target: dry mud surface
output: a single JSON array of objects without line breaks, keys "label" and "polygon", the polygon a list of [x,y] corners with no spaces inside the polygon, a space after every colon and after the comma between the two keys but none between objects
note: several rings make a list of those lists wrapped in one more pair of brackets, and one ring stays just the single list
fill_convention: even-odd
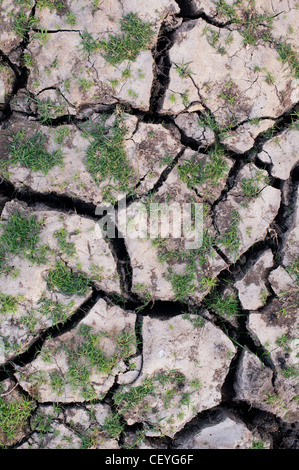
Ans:
[{"label": "dry mud surface", "polygon": [[[299,71],[298,49],[299,5],[295,0],[153,0],[23,0],[0,0],[0,447],[20,449],[257,449],[299,449],[299,341],[298,332],[299,246],[298,131]],[[146,209],[151,203],[198,204],[202,208],[203,226],[202,246],[189,249],[180,237],[137,237],[141,202]],[[112,234],[103,234],[103,208],[111,207]],[[128,231],[122,225],[125,199],[127,203]],[[174,218],[173,229],[180,229],[180,223]]]}]

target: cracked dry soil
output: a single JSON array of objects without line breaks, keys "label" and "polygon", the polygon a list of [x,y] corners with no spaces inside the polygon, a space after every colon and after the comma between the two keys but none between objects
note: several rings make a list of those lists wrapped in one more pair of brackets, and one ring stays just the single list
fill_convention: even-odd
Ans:
[{"label": "cracked dry soil", "polygon": [[[298,133],[299,68],[298,55],[299,5],[295,0],[154,0],[107,0],[0,0],[0,382],[0,446],[4,448],[63,449],[286,449],[299,448],[298,409],[299,340],[298,335],[299,244]],[[130,230],[125,233],[120,222],[124,198],[127,202],[129,226],[137,228],[139,203],[200,203],[203,208],[203,242],[200,248],[187,250],[181,238],[136,238]],[[114,207],[113,235],[103,237],[99,221],[106,215],[96,209],[107,202]]]}]

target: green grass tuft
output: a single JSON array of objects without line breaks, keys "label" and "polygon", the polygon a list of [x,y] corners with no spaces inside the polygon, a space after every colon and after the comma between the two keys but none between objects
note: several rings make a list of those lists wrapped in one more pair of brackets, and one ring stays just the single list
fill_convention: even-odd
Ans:
[{"label": "green grass tuft", "polygon": [[68,234],[65,228],[61,228],[61,229],[55,231],[54,233],[54,237],[55,239],[56,237],[58,246],[63,253],[70,257],[74,257],[76,254],[75,244],[72,242],[68,242],[67,239]]},{"label": "green grass tuft", "polygon": [[123,389],[118,390],[114,396],[114,401],[117,407],[121,413],[124,413],[135,408],[140,402],[142,402],[145,397],[154,392],[155,388],[155,384],[153,378],[146,378],[141,385],[135,387],[131,387],[128,391],[123,391]]},{"label": "green grass tuft", "polygon": [[91,282],[89,278],[83,273],[75,272],[70,269],[62,262],[58,261],[54,269],[49,272],[47,280],[47,283],[50,290],[53,291],[57,290],[63,294],[70,296],[74,294],[83,296],[86,295],[90,288]]},{"label": "green grass tuft", "polygon": [[292,275],[296,277],[296,284],[299,285],[299,256],[297,256],[292,262],[289,266],[286,267],[286,269],[290,275]]},{"label": "green grass tuft", "polygon": [[262,189],[260,187],[261,184],[265,185],[269,184],[270,180],[269,176],[264,174],[263,170],[256,169],[255,171],[255,175],[253,177],[249,178],[244,178],[241,182],[241,188],[244,196],[248,199],[254,199],[258,197]]},{"label": "green grass tuft", "polygon": [[33,262],[41,264],[46,262],[46,258],[47,246],[38,246],[41,229],[43,222],[38,220],[33,216],[25,216],[17,211],[11,215],[4,226],[3,231],[0,237],[0,271],[2,272],[6,261],[9,255],[21,255]]},{"label": "green grass tuft", "polygon": [[10,295],[4,294],[0,294],[0,313],[4,314],[7,313],[15,313],[17,309],[18,300],[14,297]]},{"label": "green grass tuft", "polygon": [[219,247],[225,247],[230,254],[235,256],[236,259],[237,253],[241,245],[241,242],[239,236],[239,231],[238,227],[240,220],[241,222],[241,217],[239,213],[234,209],[232,212],[231,223],[228,229],[216,239]]},{"label": "green grass tuft", "polygon": [[45,174],[47,174],[51,168],[57,165],[61,165],[63,161],[63,155],[60,148],[50,153],[46,149],[46,145],[47,141],[46,137],[42,132],[38,132],[31,137],[27,138],[25,130],[19,130],[13,137],[7,148],[9,152],[9,159],[1,163],[1,166],[5,168],[12,166],[20,165],[30,169],[36,172],[41,171]]},{"label": "green grass tuft", "polygon": [[107,417],[104,422],[103,427],[107,434],[110,438],[118,439],[120,435],[123,431],[124,429],[124,425],[119,414],[113,413]]},{"label": "green grass tuft", "polygon": [[227,162],[223,158],[223,149],[218,148],[211,152],[210,153],[210,161],[206,162],[202,160],[197,161],[195,160],[196,154],[189,160],[183,160],[184,162],[182,165],[178,166],[178,169],[181,180],[186,183],[189,188],[197,186],[206,185],[210,185],[214,187],[218,184],[228,170],[228,166]]},{"label": "green grass tuft", "polygon": [[105,199],[113,201],[113,191],[123,192],[127,193],[131,190],[134,177],[134,171],[127,160],[127,156],[124,147],[124,137],[126,133],[123,118],[118,115],[115,119],[114,123],[111,128],[106,128],[105,123],[96,123],[86,126],[84,134],[86,138],[91,138],[91,143],[87,150],[85,160],[85,165],[97,184],[105,181],[109,182],[105,190]]},{"label": "green grass tuft", "polygon": [[27,35],[29,31],[32,27],[36,26],[38,22],[38,18],[34,17],[27,17],[27,16],[23,10],[20,13],[16,14],[13,12],[9,13],[13,20],[13,29],[17,35],[21,36],[24,39]]},{"label": "green grass tuft", "polygon": [[100,41],[100,46],[104,51],[103,56],[105,60],[113,65],[116,65],[126,60],[134,61],[137,57],[140,51],[148,49],[150,47],[154,33],[149,22],[144,22],[134,13],[130,13],[121,20],[121,29],[123,33],[121,36],[114,36],[110,35],[108,41]]},{"label": "green grass tuft", "polygon": [[290,68],[294,76],[298,79],[299,77],[299,61],[298,56],[296,52],[293,48],[292,45],[284,41],[276,44],[276,49],[283,64],[287,64]]},{"label": "green grass tuft", "polygon": [[[12,442],[25,427],[30,416],[35,407],[35,403],[27,397],[21,397],[20,400],[14,400],[7,402],[0,396],[0,439],[2,434],[3,437],[9,441]],[[0,442],[0,448],[1,446],[1,440]]]},{"label": "green grass tuft", "polygon": [[208,309],[212,309],[215,313],[221,316],[228,317],[234,317],[238,316],[240,310],[239,303],[237,295],[233,293],[226,295],[224,295],[219,292],[214,292],[205,298],[204,303]]}]

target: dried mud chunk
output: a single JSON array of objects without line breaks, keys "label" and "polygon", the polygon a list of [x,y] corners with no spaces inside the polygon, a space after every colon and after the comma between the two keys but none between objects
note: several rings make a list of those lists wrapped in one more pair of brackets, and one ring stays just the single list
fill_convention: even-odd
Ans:
[{"label": "dried mud chunk", "polygon": [[124,387],[115,393],[114,399],[119,411],[130,425],[137,422],[146,420],[153,431],[172,437],[194,416],[199,412],[213,407],[221,401],[221,388],[228,371],[230,362],[235,349],[229,339],[218,329],[208,322],[201,328],[194,328],[193,323],[180,315],[168,320],[161,320],[145,317],[143,325],[144,352],[142,373],[131,387]]},{"label": "dried mud chunk", "polygon": [[18,449],[78,449],[82,448],[82,443],[80,439],[77,434],[62,423],[56,422],[58,423],[53,423],[51,432],[45,433],[36,433],[35,431],[25,443],[18,447]]},{"label": "dried mud chunk", "polygon": [[219,423],[207,425],[191,436],[180,440],[180,444],[177,448],[188,449],[245,449],[252,448],[254,444],[262,440],[260,437],[250,431],[243,422],[235,419],[224,413]]},{"label": "dried mud chunk", "polygon": [[[203,200],[182,181],[178,169],[174,168],[170,173],[165,181],[154,196],[139,203],[131,204],[127,212],[127,228],[123,223],[125,213],[123,209],[119,214],[119,229],[124,235],[125,243],[130,257],[133,271],[132,290],[148,302],[155,299],[166,300],[184,300],[189,299],[200,301],[212,288],[215,284],[215,278],[227,265],[221,256],[214,250],[212,242],[215,236],[211,216],[206,213],[203,230],[203,242],[197,239],[201,232],[201,225],[203,209]],[[189,209],[193,205],[195,211],[198,211],[197,226],[195,230],[188,231]],[[162,217],[167,217],[168,224],[163,222],[161,226],[166,233],[162,234],[159,227],[160,208],[162,208]],[[165,229],[169,226],[169,232]]]},{"label": "dried mud chunk", "polygon": [[0,448],[13,445],[22,439],[29,431],[29,419],[36,406],[34,401],[20,393],[14,381],[10,379],[6,379],[0,383]]},{"label": "dried mud chunk", "polygon": [[256,242],[264,239],[271,224],[278,212],[280,206],[281,194],[279,190],[268,185],[269,180],[267,172],[259,169],[252,164],[248,164],[238,174],[235,185],[228,193],[225,201],[221,201],[215,208],[216,220],[216,224],[219,230],[220,234],[218,245],[228,258],[232,262],[239,258],[246,250]]},{"label": "dried mud chunk", "polygon": [[299,229],[298,231],[299,223],[299,187],[298,187],[295,195],[296,199],[292,216],[292,221],[289,229],[284,235],[283,242],[282,257],[282,261],[285,266],[287,266],[289,271],[297,277],[297,283],[298,281],[298,265],[299,259],[298,255],[299,251]]},{"label": "dried mud chunk", "polygon": [[235,399],[248,402],[252,406],[274,414],[287,422],[297,422],[299,411],[296,398],[298,392],[294,383],[283,381],[280,376],[275,380],[275,384],[273,387],[272,379],[273,371],[265,366],[263,364],[257,356],[246,351],[242,353],[241,359],[238,365],[236,375],[236,381],[234,387],[236,394]]},{"label": "dried mud chunk", "polygon": [[114,201],[134,191],[141,195],[152,189],[165,169],[182,150],[177,129],[165,129],[161,124],[138,123],[137,117],[125,114],[121,116],[114,114],[105,117],[95,114],[92,120],[79,128],[75,125],[64,125],[54,129],[37,123],[26,123],[26,132],[24,121],[13,121],[8,129],[0,131],[0,136],[4,151],[4,158],[0,165],[0,171],[18,187],[29,187],[33,190],[42,193],[54,192],[58,194],[97,204]]},{"label": "dried mud chunk", "polygon": [[207,146],[213,144],[215,140],[215,136],[213,131],[209,128],[202,125],[201,124],[199,116],[195,113],[181,113],[175,118],[175,122],[178,127],[182,130],[187,137],[192,139],[198,142],[200,147]]},{"label": "dried mud chunk", "polygon": [[102,398],[113,384],[117,374],[126,369],[125,361],[136,353],[136,340],[134,327],[136,318],[134,314],[127,312],[116,306],[110,307],[101,298],[87,315],[75,328],[53,339],[46,340],[38,357],[29,364],[18,370],[17,376],[20,384],[31,395],[38,396],[39,402],[47,402],[52,401],[65,403],[89,401],[96,398]]},{"label": "dried mud chunk", "polygon": [[289,178],[291,172],[299,162],[298,152],[299,140],[299,132],[294,129],[289,129],[267,141],[263,146],[263,150],[258,154],[258,158],[262,161],[271,165],[270,171],[272,176],[285,180]]},{"label": "dried mud chunk", "polygon": [[[275,299],[263,309],[261,315],[254,312],[250,313],[248,321],[248,328],[254,336],[255,341],[262,344],[265,349],[265,353],[277,371],[277,376],[275,380],[274,389],[270,389],[265,395],[256,400],[263,406],[274,408],[274,413],[281,417],[288,422],[295,422],[298,418],[299,409],[296,397],[298,396],[298,353],[299,349],[298,328],[298,294],[295,287],[291,287],[290,289],[279,294],[279,299]],[[272,277],[270,282],[275,286],[274,278],[279,275],[279,268]],[[282,280],[284,287],[286,287],[286,283]]]},{"label": "dried mud chunk", "polygon": [[[199,100],[206,105],[215,117],[219,127],[224,129],[250,119],[263,117],[276,118],[291,108],[298,100],[298,90],[295,77],[286,75],[285,70],[286,65],[281,62],[278,52],[267,43],[244,44],[244,36],[237,31],[208,25],[204,20],[200,19],[183,24],[175,34],[175,42],[170,51],[171,68],[169,86],[165,96],[162,112],[178,114],[188,108],[189,103]],[[198,50],[204,50],[205,54],[198,56]]]},{"label": "dried mud chunk", "polygon": [[[9,55],[18,47],[22,40],[22,35],[26,32],[29,27],[34,25],[35,21],[34,19],[30,19],[31,10],[34,5],[34,1],[32,0],[17,3],[10,0],[2,0],[0,8],[0,21],[1,25],[0,38],[0,49],[4,54]],[[21,49],[18,54],[21,55]],[[21,4],[25,3],[25,5]]]},{"label": "dried mud chunk", "polygon": [[254,264],[248,271],[243,278],[236,282],[235,285],[239,292],[238,293],[243,309],[250,310],[257,310],[264,305],[269,294],[269,292],[266,286],[264,278],[266,277],[267,270],[273,266],[273,255],[270,249],[260,256]]},{"label": "dried mud chunk", "polygon": [[178,7],[173,0],[164,1],[159,5],[155,4],[151,5],[144,1],[133,4],[127,0],[121,3],[113,1],[101,6],[82,5],[75,1],[49,8],[37,8],[40,27],[55,33],[42,36],[31,32],[27,53],[27,64],[30,71],[28,88],[31,93],[37,94],[46,89],[54,87],[66,97],[68,112],[72,114],[92,105],[102,107],[124,101],[128,102],[133,106],[145,111],[149,109],[150,96],[153,77],[153,59],[150,49],[155,45],[160,27],[163,20],[170,22]]},{"label": "dried mud chunk", "polygon": [[265,119],[260,121],[258,119],[256,124],[254,120],[239,126],[234,132],[227,131],[225,137],[221,141],[222,144],[229,149],[241,155],[251,149],[254,145],[256,137],[261,133],[266,131],[274,125],[274,121],[269,119]]},{"label": "dried mud chunk", "polygon": [[15,78],[15,75],[11,68],[0,61],[0,111],[3,109],[9,100],[13,91],[14,82]]},{"label": "dried mud chunk", "polygon": [[12,201],[5,204],[0,225],[1,254],[0,259],[1,284],[0,293],[0,316],[1,362],[8,360],[25,351],[40,333],[52,326],[64,324],[81,305],[92,295],[92,283],[100,289],[120,294],[119,277],[114,259],[107,243],[104,239],[100,228],[94,221],[77,215],[48,210],[41,206],[33,208],[18,201]]}]

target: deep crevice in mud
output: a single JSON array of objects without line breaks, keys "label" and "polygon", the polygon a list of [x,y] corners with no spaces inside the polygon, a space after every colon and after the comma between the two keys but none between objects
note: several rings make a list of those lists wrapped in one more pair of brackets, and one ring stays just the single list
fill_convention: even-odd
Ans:
[{"label": "deep crevice in mud", "polygon": [[[16,77],[13,86],[13,90],[10,99],[10,101],[6,104],[2,113],[0,111],[0,123],[7,120],[11,117],[13,113],[11,109],[10,103],[19,90],[26,88],[28,79],[29,71],[24,64],[24,52],[28,45],[30,41],[29,31],[24,31],[22,39],[16,48],[20,50],[21,52],[19,56],[20,62],[20,66],[12,62],[8,56],[0,52],[0,58],[3,58],[5,62],[7,62],[14,72]],[[36,4],[34,4],[28,17],[31,18],[35,16]]]},{"label": "deep crevice in mud", "polygon": [[159,33],[158,38],[153,54],[155,63],[154,68],[154,77],[151,90],[150,108],[148,113],[153,114],[159,113],[169,82],[169,75],[171,64],[168,53],[174,42],[175,28],[168,26],[164,23],[162,23]]},{"label": "deep crevice in mud", "polygon": [[3,365],[0,368],[0,380],[3,380],[16,370],[15,368],[21,367],[33,361],[38,353],[39,353],[44,342],[50,336],[54,338],[61,335],[74,328],[87,314],[100,298],[104,298],[104,296],[94,289],[91,294],[75,312],[62,324],[56,324],[37,334],[35,338],[28,347],[26,351],[9,360]]},{"label": "deep crevice in mud", "polygon": [[65,212],[73,211],[79,215],[95,219],[99,219],[96,214],[96,205],[65,195],[54,193],[56,192],[42,193],[36,192],[26,187],[19,189],[14,184],[7,180],[2,180],[0,183],[0,196],[9,200],[16,199],[27,204],[32,207],[41,204],[50,210],[55,210]]},{"label": "deep crevice in mud", "polygon": [[180,13],[177,17],[182,17],[185,21],[197,19],[203,19],[207,23],[213,26],[220,28],[224,28],[230,25],[231,21],[222,22],[217,20],[216,17],[210,16],[206,13],[203,8],[198,9],[191,0],[175,0],[178,5],[179,5],[180,9]]},{"label": "deep crevice in mud", "polygon": [[284,423],[282,420],[271,413],[254,407],[250,404],[245,402],[239,401],[224,400],[220,404],[213,408],[201,412],[194,418],[180,431],[176,435],[174,439],[171,443],[170,448],[176,449],[186,440],[191,438],[205,428],[219,424],[224,418],[228,417],[237,422],[245,423],[249,430],[254,433],[258,432],[265,441],[270,441],[270,449],[293,448],[298,448],[298,424],[294,424]]},{"label": "deep crevice in mud", "polygon": [[127,251],[124,239],[122,235],[118,230],[117,226],[114,225],[115,234],[115,238],[108,238],[109,244],[117,266],[117,270],[120,277],[120,284],[126,298],[132,298],[131,290],[132,288],[132,280],[133,272],[129,255]]},{"label": "deep crevice in mud", "polygon": [[183,154],[185,149],[182,149],[176,156],[171,163],[161,174],[158,180],[155,184],[153,188],[148,192],[148,195],[151,195],[156,193],[166,180],[172,170],[176,165],[180,158]]},{"label": "deep crevice in mud", "polygon": [[[218,315],[214,314],[213,315],[214,324],[219,327],[234,344],[238,348],[250,351],[258,357],[265,366],[275,370],[275,367],[266,350],[258,341],[254,341],[251,336],[248,330],[246,325],[248,316],[248,311],[240,310],[236,319],[237,319],[238,327],[236,327],[227,319],[222,318]],[[227,384],[231,382],[229,377],[227,378],[228,382],[226,384],[225,393],[229,395],[228,388],[229,388]]]},{"label": "deep crevice in mud", "polygon": [[284,238],[284,234],[290,229],[290,225],[292,220],[294,216],[294,209],[298,184],[293,177],[296,173],[296,167],[292,173],[290,181],[284,181],[280,180],[280,188],[282,195],[281,204],[278,213],[273,222],[273,226],[277,238],[278,252],[280,252],[282,247],[282,243]]}]

